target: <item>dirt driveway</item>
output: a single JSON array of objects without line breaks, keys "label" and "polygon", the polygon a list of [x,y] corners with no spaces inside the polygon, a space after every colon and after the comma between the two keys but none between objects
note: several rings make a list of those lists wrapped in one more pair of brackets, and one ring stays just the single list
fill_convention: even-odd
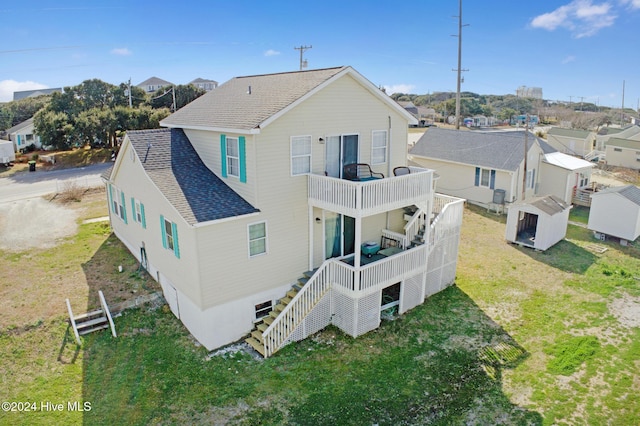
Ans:
[{"label": "dirt driveway", "polygon": [[90,219],[103,218],[108,214],[105,189],[84,192],[80,201],[62,202],[57,198],[50,201],[44,198],[36,198],[0,204],[0,298],[3,302],[3,308],[0,312],[0,332],[11,330],[18,332],[31,328],[55,318],[68,315],[65,300],[69,299],[76,315],[99,307],[98,290],[102,290],[108,303],[113,307],[158,291],[160,286],[144,271],[139,269],[139,263],[112,233],[108,221],[100,220],[94,222]]}]

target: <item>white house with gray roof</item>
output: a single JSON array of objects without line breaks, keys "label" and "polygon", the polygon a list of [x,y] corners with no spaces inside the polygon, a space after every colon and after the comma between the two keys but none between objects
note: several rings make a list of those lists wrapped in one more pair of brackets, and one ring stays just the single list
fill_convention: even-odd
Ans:
[{"label": "white house with gray roof", "polygon": [[591,195],[592,200],[588,222],[588,229],[598,233],[616,237],[626,240],[633,241],[637,239],[640,235],[640,188],[633,185],[625,185],[627,186],[613,187],[598,191]]},{"label": "white house with gray roof", "polygon": [[[349,66],[319,70],[236,77],[187,105],[160,123],[167,129],[128,132],[112,170],[106,178],[113,231],[160,284],[171,310],[206,348],[214,349],[246,337],[246,341],[266,357],[288,343],[301,340],[332,323],[354,338],[380,326],[381,311],[392,308],[404,313],[454,281],[463,201],[434,193],[434,171],[407,165],[407,127],[416,120],[389,97]],[[348,175],[353,163],[361,163],[356,175]]]},{"label": "white house with gray roof", "polygon": [[636,140],[619,138],[610,138],[607,143],[605,149],[607,165],[634,169],[636,170],[640,170],[640,141]]},{"label": "white house with gray roof", "polygon": [[[423,167],[435,170],[439,177],[437,183],[438,191],[448,195],[463,198],[470,202],[485,206],[494,203],[494,196],[499,195],[507,203],[512,203],[522,199],[525,140],[525,131],[501,132],[486,132],[429,128],[409,151],[410,159]],[[539,141],[532,133],[527,136],[527,157],[526,194],[528,198],[536,195],[536,185],[544,152]]]}]

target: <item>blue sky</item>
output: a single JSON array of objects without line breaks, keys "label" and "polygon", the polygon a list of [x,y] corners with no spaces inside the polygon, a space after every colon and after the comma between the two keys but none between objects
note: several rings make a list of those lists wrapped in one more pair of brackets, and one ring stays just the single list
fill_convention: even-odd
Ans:
[{"label": "blue sky", "polygon": [[[320,1],[193,1],[67,0],[47,1],[24,0],[0,7],[4,35],[0,40],[0,102],[12,100],[13,91],[76,85],[94,77],[116,85],[131,79],[133,85],[155,76],[180,85],[199,77],[224,82],[235,76],[299,70],[299,53],[295,46],[314,46],[303,54],[310,69],[350,65],[376,85],[387,87],[388,93],[403,92],[422,94],[438,91],[455,91],[457,59],[458,0],[417,0],[412,2],[328,0]],[[542,87],[544,99],[595,103],[605,106],[621,107],[624,83],[625,106],[636,108],[640,102],[640,57],[635,50],[640,24],[640,0],[570,0],[523,2],[508,0],[464,0],[463,7],[462,66],[465,70],[462,90],[485,94],[514,94],[519,86]]]}]

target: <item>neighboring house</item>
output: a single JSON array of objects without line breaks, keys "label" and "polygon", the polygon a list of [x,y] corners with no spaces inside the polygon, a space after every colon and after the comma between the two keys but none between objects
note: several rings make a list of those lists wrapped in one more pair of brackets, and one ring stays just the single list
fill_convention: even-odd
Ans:
[{"label": "neighboring house", "polygon": [[51,88],[47,89],[40,89],[21,91],[13,92],[13,101],[19,100],[32,97],[36,97],[50,94],[55,92],[62,93],[62,88]]},{"label": "neighboring house", "polygon": [[41,148],[42,144],[39,136],[35,134],[34,119],[32,117],[6,130],[6,133],[11,141],[14,143],[15,152],[20,152],[26,150],[31,144],[36,148]]},{"label": "neighboring house", "polygon": [[424,127],[429,126],[433,124],[435,120],[437,115],[434,109],[422,106],[415,106],[412,102],[408,101],[398,101],[398,104],[404,108],[408,112],[416,118],[418,127]]},{"label": "neighboring house", "polygon": [[608,188],[592,194],[592,200],[588,222],[588,229],[595,231],[597,233],[613,236],[622,239],[632,241],[636,240],[640,235],[640,188],[632,185]]},{"label": "neighboring house", "polygon": [[[407,165],[407,125],[416,121],[402,107],[349,66],[319,70],[236,77],[187,105],[160,123],[169,129],[128,132],[112,170],[106,177],[112,230],[160,284],[171,309],[198,341],[210,350],[234,342],[254,330],[248,342],[267,357],[288,343],[303,339],[332,323],[354,338],[380,326],[381,310],[396,305],[400,314],[422,303],[425,298],[454,282],[463,200],[434,194],[434,171],[420,168],[402,168],[410,173],[394,177],[394,167]],[[385,174],[383,179],[365,178],[361,181],[343,180],[343,166],[356,162],[369,164],[374,172]]]},{"label": "neighboring house", "polygon": [[508,209],[505,237],[507,241],[543,251],[565,238],[569,217],[569,213],[572,206],[554,195],[548,195],[542,197],[538,197],[510,205]]},{"label": "neighboring house", "polygon": [[569,129],[558,127],[552,127],[547,133],[547,143],[560,152],[581,157],[585,157],[593,151],[595,146],[596,136],[594,132],[576,129]]},{"label": "neighboring house", "polygon": [[424,134],[409,151],[410,159],[423,167],[435,170],[438,175],[438,191],[451,196],[463,198],[472,203],[487,206],[494,203],[494,196],[499,195],[506,203],[512,203],[522,199],[525,139],[528,145],[527,158],[526,197],[533,197],[536,193],[536,184],[539,178],[540,163],[544,153],[542,147],[544,143],[530,133],[526,136],[524,131],[497,132],[487,132],[430,128]]},{"label": "neighboring house", "polygon": [[613,166],[624,167],[639,170],[640,168],[640,141],[628,139],[622,139],[617,137],[615,138],[610,138],[607,143],[605,148],[606,160],[607,165]]},{"label": "neighboring house", "polygon": [[138,87],[142,89],[148,93],[152,93],[162,88],[162,87],[173,86],[173,83],[167,81],[156,77],[152,77],[136,85]]},{"label": "neighboring house", "polygon": [[608,141],[612,138],[626,139],[640,141],[640,126],[636,125],[632,125],[624,128],[614,127],[604,127],[599,130],[596,139],[596,150],[604,152]]},{"label": "neighboring house", "polygon": [[569,155],[558,152],[546,152],[542,160],[540,167],[540,174],[538,194],[553,195],[567,203],[575,203],[574,196],[580,191],[591,189],[591,179],[592,171],[595,166],[594,163]]},{"label": "neighboring house", "polygon": [[208,80],[200,78],[197,78],[192,81],[188,84],[195,85],[193,86],[197,87],[206,91],[210,91],[218,87],[218,82],[213,80]]}]

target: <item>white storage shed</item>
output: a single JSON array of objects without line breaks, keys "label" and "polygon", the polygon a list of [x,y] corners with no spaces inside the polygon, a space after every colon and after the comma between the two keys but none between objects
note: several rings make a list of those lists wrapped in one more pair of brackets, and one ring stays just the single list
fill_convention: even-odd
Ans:
[{"label": "white storage shed", "polygon": [[554,245],[565,237],[571,205],[553,195],[528,199],[524,202],[515,203],[509,206],[508,211],[505,237],[507,241],[543,251]]},{"label": "white storage shed", "polygon": [[588,222],[588,229],[600,233],[631,241],[636,240],[640,235],[640,188],[633,185],[627,185],[625,186],[608,188],[595,193],[591,195],[591,204]]}]

